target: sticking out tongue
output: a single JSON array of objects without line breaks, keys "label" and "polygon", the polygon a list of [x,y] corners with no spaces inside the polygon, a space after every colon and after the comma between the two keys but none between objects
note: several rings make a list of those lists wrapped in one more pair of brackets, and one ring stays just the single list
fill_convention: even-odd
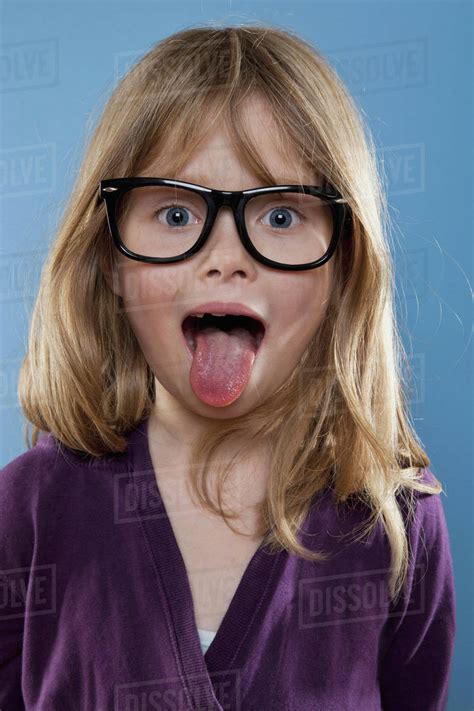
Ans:
[{"label": "sticking out tongue", "polygon": [[196,345],[190,375],[191,388],[200,400],[210,405],[218,407],[229,405],[239,397],[248,383],[257,351],[257,347],[253,336],[246,328],[240,327],[232,328],[229,332],[211,326],[200,329],[196,334]]}]

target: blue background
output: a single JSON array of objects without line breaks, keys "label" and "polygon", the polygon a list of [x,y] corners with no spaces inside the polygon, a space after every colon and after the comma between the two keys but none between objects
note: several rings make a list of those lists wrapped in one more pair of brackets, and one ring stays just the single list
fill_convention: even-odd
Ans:
[{"label": "blue background", "polygon": [[323,51],[348,86],[370,125],[384,170],[392,218],[396,225],[391,244],[397,269],[397,314],[416,379],[410,405],[418,434],[431,459],[431,468],[446,490],[443,500],[451,538],[456,582],[458,628],[448,710],[467,711],[474,708],[472,688],[472,540],[472,363],[471,339],[472,151],[472,4],[457,2],[318,2],[314,0],[196,2],[61,2],[3,2],[0,77],[2,140],[0,159],[1,212],[0,297],[1,339],[0,363],[1,467],[24,450],[22,416],[17,397],[18,368],[26,349],[30,309],[37,293],[40,271],[78,169],[87,136],[117,80],[144,52],[163,37],[195,23],[248,23],[256,20],[293,29]]}]

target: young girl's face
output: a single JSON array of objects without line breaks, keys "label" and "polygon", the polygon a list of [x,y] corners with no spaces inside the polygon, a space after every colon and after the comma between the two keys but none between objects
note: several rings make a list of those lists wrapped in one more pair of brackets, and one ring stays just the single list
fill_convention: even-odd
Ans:
[{"label": "young girl's face", "polygon": [[[231,209],[224,207],[219,212],[208,240],[202,249],[186,261],[169,264],[148,264],[131,260],[119,253],[115,291],[122,296],[129,321],[155,377],[157,402],[200,416],[223,419],[246,414],[264,401],[288,379],[322,320],[331,289],[333,259],[316,269],[293,271],[276,270],[258,262],[247,252],[240,241]],[[236,302],[245,305],[265,319],[267,328],[245,385],[236,399],[223,405],[211,404],[193,384],[191,376],[193,358],[188,350],[181,326],[185,315],[194,307],[211,301]],[[196,150],[183,170],[173,176],[164,168],[173,155],[160,154],[146,176],[172,178],[223,190],[242,190],[261,186],[261,182],[241,162],[224,127],[213,129]],[[289,146],[281,144],[270,111],[260,99],[248,100],[246,115],[247,126],[279,184],[300,183],[319,186],[319,180],[299,159]]]}]

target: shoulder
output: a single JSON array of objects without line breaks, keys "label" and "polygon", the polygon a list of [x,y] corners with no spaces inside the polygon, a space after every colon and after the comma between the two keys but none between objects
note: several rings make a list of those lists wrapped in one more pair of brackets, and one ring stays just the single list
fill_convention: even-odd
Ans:
[{"label": "shoulder", "polygon": [[[409,577],[414,575],[414,566],[426,568],[428,564],[434,566],[433,559],[437,559],[440,565],[450,566],[449,538],[443,500],[446,496],[444,490],[440,493],[430,493],[404,486],[396,495],[396,505],[399,509],[406,532],[410,565]],[[308,540],[310,548],[318,543],[318,535],[325,534],[332,550],[334,541],[341,540],[358,548],[351,548],[354,554],[361,554],[360,543],[353,543],[356,534],[365,531],[373,513],[372,508],[358,497],[352,497],[349,501],[337,503],[337,498],[332,490],[327,489],[311,507],[308,529],[311,534]],[[363,536],[364,544],[361,549],[371,556],[379,556],[381,561],[390,559],[391,549],[386,529],[382,521],[379,517],[367,537]],[[429,468],[425,466],[419,473],[418,482],[434,489],[441,483]]]},{"label": "shoulder", "polygon": [[[55,508],[50,506],[42,507],[42,492],[46,489],[57,471],[56,463],[58,452],[53,445],[52,438],[42,439],[33,447],[17,456],[0,469],[0,574],[5,591],[11,584],[13,590],[18,591],[21,585],[27,585],[35,561],[38,557],[38,511],[42,508],[48,510],[50,517]],[[13,598],[8,597],[6,604],[10,604]],[[22,595],[22,605],[26,601]],[[17,592],[11,594],[16,598]]]},{"label": "shoulder", "polygon": [[99,458],[94,457],[70,448],[61,443],[52,433],[43,433],[36,445],[13,459],[0,469],[0,503],[10,497],[17,495],[23,500],[39,494],[40,490],[43,495],[66,483],[68,487],[72,485],[84,475],[102,471],[126,471],[128,462],[126,454],[106,456]]},{"label": "shoulder", "polygon": [[[409,545],[411,554],[403,594],[391,607],[382,634],[379,674],[383,708],[394,709],[409,707],[437,709],[446,708],[450,669],[456,631],[456,600],[451,553],[443,502],[443,492],[435,493],[416,491],[410,495],[413,512],[408,528]],[[419,481],[434,487],[441,483],[429,468],[425,468]],[[430,684],[420,688],[420,679],[429,671]]]},{"label": "shoulder", "polygon": [[14,458],[0,469],[0,510],[6,513],[10,504],[14,501],[18,503],[27,501],[36,495],[38,482],[44,473],[50,472],[54,465],[54,458],[56,454],[52,448],[46,448],[39,444]]},{"label": "shoulder", "polygon": [[101,481],[103,485],[115,475],[127,471],[127,456],[101,459],[88,456],[64,446],[50,433],[43,433],[36,445],[13,459],[0,469],[0,539],[2,543],[0,550],[0,570],[30,564],[35,548],[47,531],[61,520],[62,510],[79,504],[86,505],[94,497],[84,497],[84,491],[93,486],[98,490]]},{"label": "shoulder", "polygon": [[[395,609],[400,613],[402,618],[407,614],[413,614],[413,604],[422,613],[428,613],[432,605],[441,611],[454,630],[455,624],[455,589],[451,546],[443,500],[446,496],[444,489],[439,494],[415,490],[411,491],[408,496],[404,493],[402,506],[407,533],[408,553],[408,561],[401,602],[397,604]],[[436,488],[442,483],[428,467],[421,472],[419,482]]]},{"label": "shoulder", "polygon": [[35,540],[35,513],[38,504],[39,482],[42,472],[49,471],[52,465],[51,453],[44,451],[42,447],[34,447],[16,457],[0,469],[0,538],[1,542],[0,559],[0,567],[3,576],[26,567],[30,566],[33,555]]},{"label": "shoulder", "polygon": [[33,536],[34,521],[42,486],[45,486],[57,470],[58,449],[52,446],[52,442],[49,438],[46,442],[44,437],[33,447],[14,458],[0,469],[0,537],[2,541],[16,539],[25,539]]},{"label": "shoulder", "polygon": [[[438,493],[415,490],[409,492],[404,491],[400,502],[412,546],[419,548],[427,547],[432,548],[447,544],[449,537],[443,499],[447,496],[444,490]],[[434,475],[429,467],[425,467],[422,471],[419,479],[420,483],[436,488],[441,483]]]},{"label": "shoulder", "polygon": [[126,470],[126,457],[113,460],[106,458],[102,460],[86,456],[61,444],[51,433],[43,433],[36,445],[13,459],[0,469],[0,537],[8,531],[32,528],[39,512],[47,510],[49,505],[54,507],[55,501],[65,493],[73,497],[75,488],[83,489],[85,479],[89,480],[105,471],[113,472]]},{"label": "shoulder", "polygon": [[61,450],[56,441],[50,433],[41,437],[35,446],[17,456],[0,469],[0,507],[7,507],[9,502],[15,501],[24,503],[35,498],[38,494],[39,483],[45,484],[61,469],[67,464],[67,460],[61,457]]}]

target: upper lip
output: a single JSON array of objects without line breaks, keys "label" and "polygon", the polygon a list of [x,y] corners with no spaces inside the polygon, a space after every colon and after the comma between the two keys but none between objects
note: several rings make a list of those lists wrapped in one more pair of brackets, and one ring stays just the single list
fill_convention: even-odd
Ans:
[{"label": "upper lip", "polygon": [[189,309],[184,315],[183,320],[189,316],[197,314],[209,313],[228,314],[242,316],[246,316],[255,319],[261,323],[266,331],[267,327],[267,322],[262,316],[249,307],[240,303],[232,302],[210,302],[198,305],[197,305]]}]

